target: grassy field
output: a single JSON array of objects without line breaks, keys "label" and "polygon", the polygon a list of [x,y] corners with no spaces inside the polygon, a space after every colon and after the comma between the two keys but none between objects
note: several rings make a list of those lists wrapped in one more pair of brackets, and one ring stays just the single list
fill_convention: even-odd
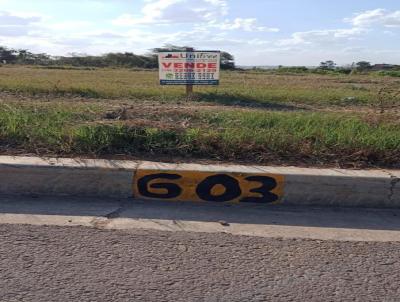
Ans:
[{"label": "grassy field", "polygon": [[[400,79],[392,77],[373,76],[323,75],[306,74],[280,75],[247,71],[249,72],[224,72],[221,84],[218,88],[197,88],[198,96],[201,100],[231,104],[238,102],[247,102],[256,104],[281,103],[291,102],[301,104],[324,105],[373,105],[376,101],[378,91],[385,86],[400,85]],[[161,101],[182,99],[184,90],[180,87],[159,87],[158,82],[158,76],[156,71],[143,70],[115,69],[84,70],[74,69],[59,70],[29,67],[1,67],[0,72],[0,90],[35,95],[39,94],[78,95],[83,97],[102,98],[112,99],[119,98],[151,99]]]},{"label": "grassy field", "polygon": [[207,160],[253,163],[358,167],[400,167],[400,79],[395,77],[370,75],[353,75],[275,74],[255,72],[223,72],[220,87],[195,87],[196,94],[190,102],[185,99],[183,87],[159,87],[157,71],[117,69],[82,70],[76,69],[49,69],[33,67],[4,67],[0,67],[0,152],[4,154],[36,154],[41,155],[159,159],[171,161]]}]

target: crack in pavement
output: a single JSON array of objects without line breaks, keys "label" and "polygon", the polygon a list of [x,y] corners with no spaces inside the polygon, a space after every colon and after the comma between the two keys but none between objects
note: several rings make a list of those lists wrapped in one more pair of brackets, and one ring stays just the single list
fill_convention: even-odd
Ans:
[{"label": "crack in pavement", "polygon": [[389,193],[388,197],[389,201],[392,201],[393,197],[395,192],[394,191],[397,184],[400,183],[400,178],[391,173],[390,171],[384,170],[384,172],[385,172],[390,176],[391,180],[390,184]]},{"label": "crack in pavement", "polygon": [[95,217],[94,219],[90,221],[90,225],[95,228],[98,229],[104,229],[108,224],[110,220],[104,217]]},{"label": "crack in pavement", "polygon": [[400,184],[400,178],[396,177],[393,177],[391,183],[389,198],[389,200],[392,200],[393,197],[395,192],[394,191],[395,187],[399,182]]},{"label": "crack in pavement", "polygon": [[115,219],[121,217],[121,214],[126,210],[128,203],[128,201],[124,201],[120,203],[120,205],[116,209],[110,212],[98,217],[95,217],[90,223],[93,227],[99,229],[103,229],[109,224],[112,219]]},{"label": "crack in pavement", "polygon": [[127,206],[128,206],[128,202],[129,201],[125,200],[124,201],[120,203],[119,207],[115,210],[109,213],[104,215],[103,217],[109,219],[113,219],[121,217],[121,214],[125,211]]},{"label": "crack in pavement", "polygon": [[172,221],[174,225],[176,225],[179,229],[183,231],[184,229],[185,228],[181,225],[181,221],[175,220],[175,219]]}]

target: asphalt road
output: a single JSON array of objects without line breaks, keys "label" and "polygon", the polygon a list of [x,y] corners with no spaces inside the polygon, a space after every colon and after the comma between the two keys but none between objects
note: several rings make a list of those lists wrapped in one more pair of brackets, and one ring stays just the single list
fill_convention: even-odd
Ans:
[{"label": "asphalt road", "polygon": [[345,242],[234,236],[230,234],[131,230],[104,230],[80,227],[0,225],[0,302],[21,301],[215,301],[400,301],[400,243],[382,242]]}]

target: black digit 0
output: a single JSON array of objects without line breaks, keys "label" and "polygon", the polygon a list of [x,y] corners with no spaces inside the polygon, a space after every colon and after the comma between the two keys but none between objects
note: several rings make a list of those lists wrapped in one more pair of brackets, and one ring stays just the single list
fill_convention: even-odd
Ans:
[{"label": "black digit 0", "polygon": [[271,191],[277,187],[277,183],[275,179],[270,177],[264,176],[251,176],[244,179],[250,182],[258,182],[262,184],[262,186],[261,187],[250,190],[251,193],[257,193],[263,196],[261,197],[248,197],[244,198],[239,202],[250,203],[271,203],[277,201],[280,197],[273,193]]},{"label": "black digit 0", "polygon": [[[154,198],[169,199],[178,197],[182,192],[181,187],[176,184],[172,183],[156,183],[149,185],[150,182],[157,179],[177,180],[183,177],[177,174],[159,173],[161,174],[156,174],[144,176],[143,178],[139,179],[137,184],[139,193],[145,197]],[[157,193],[153,193],[149,191],[149,187],[155,189],[164,189],[168,192],[164,194]]]},{"label": "black digit 0", "polygon": [[[225,202],[230,201],[241,196],[241,192],[242,194],[239,183],[235,178],[224,174],[217,174],[219,175],[209,176],[199,184],[196,189],[196,192],[199,198],[205,201],[221,202]],[[212,195],[212,189],[217,185],[221,185],[225,187],[225,192],[220,195]]]}]

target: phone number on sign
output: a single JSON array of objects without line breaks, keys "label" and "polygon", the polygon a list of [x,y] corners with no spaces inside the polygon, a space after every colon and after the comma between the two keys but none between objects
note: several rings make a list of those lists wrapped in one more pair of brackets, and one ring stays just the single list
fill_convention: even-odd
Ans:
[{"label": "phone number on sign", "polygon": [[175,73],[175,79],[178,80],[214,80],[215,78],[215,74],[213,73]]}]

